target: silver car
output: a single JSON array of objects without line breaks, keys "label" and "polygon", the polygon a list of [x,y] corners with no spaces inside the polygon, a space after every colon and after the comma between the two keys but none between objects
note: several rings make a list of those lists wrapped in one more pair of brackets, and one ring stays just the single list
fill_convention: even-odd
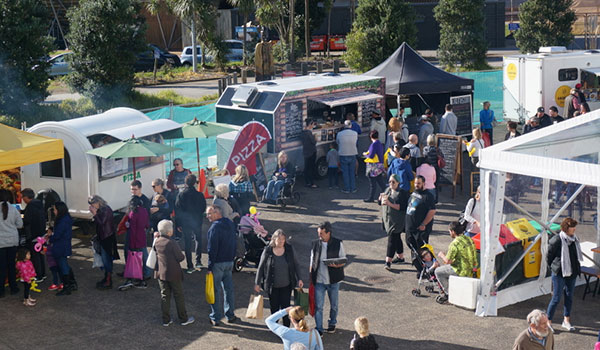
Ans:
[{"label": "silver car", "polygon": [[[192,48],[192,46],[185,46],[180,57],[181,64],[185,66],[191,66],[193,61]],[[201,48],[200,46],[196,46],[196,51],[198,64],[200,64],[202,55]],[[209,54],[207,53],[205,56],[206,62],[211,62],[213,61],[213,57]]]},{"label": "silver car", "polygon": [[65,58],[73,53],[67,52],[55,56],[49,59],[48,61],[51,65],[49,73],[50,76],[55,76],[66,75],[72,72],[72,70],[70,66]]}]

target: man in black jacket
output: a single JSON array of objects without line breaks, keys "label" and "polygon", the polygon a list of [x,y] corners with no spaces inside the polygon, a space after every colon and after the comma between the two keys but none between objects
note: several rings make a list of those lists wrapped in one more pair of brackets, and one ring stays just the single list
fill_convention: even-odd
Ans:
[{"label": "man in black jacket", "polygon": [[342,258],[346,258],[342,241],[332,236],[331,222],[326,221],[318,225],[317,231],[319,239],[312,242],[311,256],[310,261],[310,277],[315,289],[315,321],[318,332],[322,335],[323,331],[323,308],[326,291],[330,302],[330,311],[327,332],[334,333],[336,328],[338,310],[339,288],[340,283],[344,278],[344,271],[343,267],[346,263],[330,264],[326,264],[325,259]]},{"label": "man in black jacket", "polygon": [[[202,234],[203,214],[206,209],[206,201],[203,194],[195,189],[197,182],[196,176],[192,174],[186,176],[185,181],[186,187],[178,193],[175,203],[175,217],[178,229],[183,233],[187,266],[187,273],[191,275],[196,269],[200,270],[203,267],[201,262],[202,248]],[[195,267],[192,261],[192,236],[196,241],[196,246],[195,248],[196,256]]]},{"label": "man in black jacket", "polygon": [[46,277],[45,258],[40,252],[36,252],[34,249],[38,237],[44,236],[46,232],[46,217],[42,202],[39,200],[34,198],[36,193],[30,188],[26,188],[21,191],[23,201],[26,205],[24,212],[23,222],[27,245],[27,246],[31,253],[31,260],[36,271],[36,281],[40,282],[44,281]]},{"label": "man in black jacket", "polygon": [[317,188],[317,186],[314,182],[316,175],[316,156],[317,152],[316,145],[316,140],[315,136],[312,131],[317,124],[311,119],[307,119],[305,127],[301,134],[302,147],[303,151],[304,163],[304,171],[305,183],[307,187]]}]

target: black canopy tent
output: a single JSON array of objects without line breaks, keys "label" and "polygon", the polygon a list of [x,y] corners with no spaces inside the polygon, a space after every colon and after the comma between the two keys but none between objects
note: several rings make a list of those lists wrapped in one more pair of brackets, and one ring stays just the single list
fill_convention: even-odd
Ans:
[{"label": "black canopy tent", "polygon": [[[408,95],[412,114],[417,116],[423,113],[426,108],[431,108],[435,114],[440,115],[444,112],[444,107],[449,101],[451,96],[468,95],[473,93],[474,81],[471,79],[461,78],[436,67],[424,59],[407,44],[403,43],[391,56],[378,66],[367,72],[363,75],[386,77],[386,95],[396,96],[401,95]],[[409,122],[409,126],[414,123]]]}]

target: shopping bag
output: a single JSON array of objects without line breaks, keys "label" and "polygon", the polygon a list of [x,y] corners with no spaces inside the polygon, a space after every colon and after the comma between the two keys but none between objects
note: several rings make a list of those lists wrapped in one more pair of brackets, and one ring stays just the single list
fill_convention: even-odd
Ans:
[{"label": "shopping bag", "polygon": [[213,274],[211,273],[207,273],[206,276],[205,286],[205,290],[206,300],[208,304],[214,304],[215,302],[214,280]]},{"label": "shopping bag", "polygon": [[251,295],[250,298],[248,308],[246,314],[246,318],[251,319],[262,319],[263,317],[263,306],[264,300],[262,295],[258,294],[259,295]]},{"label": "shopping bag", "polygon": [[157,239],[155,238],[153,241],[152,247],[148,256],[148,258],[146,262],[146,266],[151,269],[155,269],[157,264],[157,253],[154,247],[155,244]]},{"label": "shopping bag", "polygon": [[101,255],[93,248],[95,247],[91,247],[91,248],[93,252],[93,264],[92,268],[103,268],[103,261]]},{"label": "shopping bag", "polygon": [[127,261],[125,266],[124,277],[131,279],[139,279],[139,280],[143,279],[143,275],[142,268],[143,265],[142,260],[143,253],[140,251],[129,251],[128,254]]},{"label": "shopping bag", "polygon": [[309,296],[308,300],[309,304],[309,314],[314,317],[315,313],[315,288],[312,282],[310,283],[309,292]]},{"label": "shopping bag", "polygon": [[305,314],[308,314],[309,310],[309,294],[305,292],[302,288],[296,288],[294,291],[294,302],[295,306],[301,306],[304,310]]}]

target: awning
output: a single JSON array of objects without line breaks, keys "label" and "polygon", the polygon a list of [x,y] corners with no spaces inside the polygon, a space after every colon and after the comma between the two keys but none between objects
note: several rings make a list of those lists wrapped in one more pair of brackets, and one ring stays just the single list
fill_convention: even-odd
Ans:
[{"label": "awning", "polygon": [[63,140],[38,135],[0,124],[0,171],[11,169],[26,165],[63,158],[64,154]]},{"label": "awning", "polygon": [[342,105],[350,104],[368,100],[379,99],[384,97],[378,94],[367,92],[369,91],[348,91],[350,92],[345,92],[320,96],[310,97],[307,99],[314,101],[327,105],[330,107],[334,107]]},{"label": "awning", "polygon": [[124,140],[132,137],[133,134],[137,138],[139,138],[181,128],[182,125],[174,121],[167,119],[159,119],[157,120],[152,120],[136,124],[108,130],[105,130],[99,133],[112,136],[120,140]]},{"label": "awning", "polygon": [[593,74],[597,76],[600,76],[600,67],[595,67],[593,68],[586,68],[581,70],[584,71],[585,71]]}]

